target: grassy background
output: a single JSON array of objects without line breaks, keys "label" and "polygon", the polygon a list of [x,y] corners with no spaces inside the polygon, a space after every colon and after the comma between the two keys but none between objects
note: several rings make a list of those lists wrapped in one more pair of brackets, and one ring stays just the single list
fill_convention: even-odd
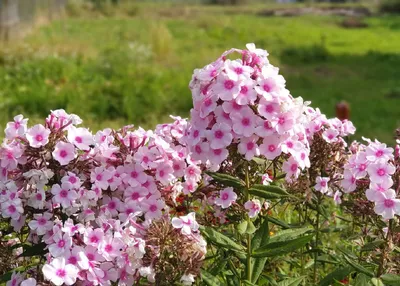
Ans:
[{"label": "grassy background", "polygon": [[169,114],[187,116],[192,104],[188,84],[194,69],[205,65],[214,60],[224,51],[232,47],[244,48],[246,43],[254,42],[258,47],[268,49],[272,63],[280,67],[289,88],[294,96],[301,96],[330,116],[334,116],[334,105],[343,99],[351,103],[351,118],[358,129],[357,134],[390,142],[395,128],[400,126],[400,49],[400,16],[372,16],[361,20],[368,27],[351,29],[341,27],[343,16],[310,15],[287,17],[269,17],[258,14],[265,9],[280,9],[282,5],[261,5],[237,7],[153,4],[131,4],[118,8],[107,7],[99,11],[95,11],[75,5],[69,5],[66,17],[36,29],[21,41],[0,46],[0,128],[16,114],[22,113],[36,121],[47,115],[50,109],[64,108],[69,112],[77,113],[94,129],[131,123],[152,129],[156,123],[167,121]]}]

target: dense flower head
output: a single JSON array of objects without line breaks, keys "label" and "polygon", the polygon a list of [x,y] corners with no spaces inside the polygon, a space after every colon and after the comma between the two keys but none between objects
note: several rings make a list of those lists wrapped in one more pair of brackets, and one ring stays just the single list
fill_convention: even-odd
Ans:
[{"label": "dense flower head", "polygon": [[[294,99],[285,86],[285,80],[279,73],[279,69],[268,63],[267,52],[256,48],[253,44],[247,44],[247,50],[232,49],[226,52],[217,60],[201,69],[195,70],[190,85],[192,93],[194,107],[191,112],[191,124],[188,130],[190,141],[188,141],[194,158],[201,161],[211,168],[216,169],[227,157],[230,151],[238,150],[248,162],[255,157],[262,156],[270,160],[274,160],[284,154],[288,154],[292,159],[297,162],[300,169],[304,168],[304,163],[300,162],[300,153],[308,154],[308,144],[306,130],[303,122],[308,119],[305,112],[306,106],[300,98]],[[233,60],[227,58],[234,53],[239,53],[241,58]],[[235,149],[231,149],[233,145]]]},{"label": "dense flower head", "polygon": [[[397,198],[399,182],[398,177],[400,170],[400,163],[398,154],[395,154],[394,149],[376,140],[374,141],[364,138],[367,144],[355,142],[351,147],[351,154],[349,154],[347,162],[345,166],[344,177],[342,181],[342,185],[344,193],[357,193],[358,191],[365,192],[366,199],[375,205],[374,210],[376,214],[380,215],[385,219],[392,219],[396,215],[400,215],[400,200]],[[397,150],[400,145],[396,145]]]},{"label": "dense flower head", "polygon": [[[193,213],[172,217],[171,212],[179,203],[175,201],[178,196],[193,192],[202,179],[200,166],[190,156],[185,137],[187,128],[186,120],[174,116],[174,123],[158,125],[154,132],[127,125],[119,130],[105,129],[94,134],[85,127],[75,127],[83,122],[78,116],[68,114],[62,110],[56,110],[49,115],[44,125],[38,124],[28,129],[27,120],[19,116],[7,125],[6,138],[0,149],[1,174],[0,179],[0,213],[3,218],[8,219],[16,232],[27,231],[28,235],[26,243],[34,245],[44,242],[47,260],[42,267],[31,269],[23,282],[24,275],[13,277],[17,284],[36,285],[35,278],[42,277],[55,285],[72,285],[76,283],[88,285],[110,285],[115,282],[121,285],[131,285],[136,281],[147,279],[151,283],[157,267],[156,262],[144,265],[143,258],[149,250],[154,248],[146,239],[148,228],[161,220],[171,228],[177,227],[190,243],[198,244],[203,254],[196,259],[199,266],[205,254],[204,242],[199,233],[198,226]],[[195,267],[191,273],[181,273],[182,280],[188,285],[198,273]],[[190,192],[178,186],[191,184]],[[39,268],[42,275],[32,276]]]}]

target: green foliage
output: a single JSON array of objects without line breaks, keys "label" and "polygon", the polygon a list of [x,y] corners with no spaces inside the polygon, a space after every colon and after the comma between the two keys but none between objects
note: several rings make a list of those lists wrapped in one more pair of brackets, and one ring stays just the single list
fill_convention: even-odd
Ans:
[{"label": "green foliage", "polygon": [[400,12],[400,1],[398,0],[384,0],[380,2],[379,8],[380,12],[384,13],[399,14]]},{"label": "green foliage", "polygon": [[269,185],[255,185],[249,189],[249,193],[256,196],[266,199],[277,199],[285,197],[289,195],[285,190],[277,186]]},{"label": "green foliage", "polygon": [[252,252],[252,257],[258,258],[265,257],[271,257],[288,254],[304,246],[312,240],[313,235],[308,235],[300,237],[293,239],[287,239],[279,241],[270,242],[260,248],[256,249]]}]

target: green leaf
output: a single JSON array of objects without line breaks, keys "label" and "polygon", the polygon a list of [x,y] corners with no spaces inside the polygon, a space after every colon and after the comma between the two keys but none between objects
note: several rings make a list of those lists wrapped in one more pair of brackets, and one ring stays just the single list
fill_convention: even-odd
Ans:
[{"label": "green leaf", "polygon": [[296,286],[300,284],[304,279],[304,276],[300,277],[298,277],[286,279],[277,283],[278,286]]},{"label": "green leaf", "polygon": [[385,286],[382,281],[383,280],[381,280],[378,278],[372,278],[371,281],[374,286]]},{"label": "green leaf", "polygon": [[[270,237],[269,236],[269,228],[268,219],[264,219],[264,220],[260,227],[255,233],[252,239],[251,245],[253,250],[259,248],[264,245],[268,243]],[[267,260],[267,258],[256,258],[252,259],[252,283],[256,283],[259,278],[260,275],[264,269],[265,264]]]},{"label": "green leaf", "polygon": [[318,285],[321,286],[327,286],[332,285],[335,281],[339,281],[343,279],[348,276],[352,271],[353,273],[353,268],[350,266],[345,266],[336,269],[327,275],[320,281]]},{"label": "green leaf", "polygon": [[347,226],[332,226],[330,227],[324,228],[320,230],[323,233],[337,232],[341,232],[347,229],[349,227]]},{"label": "green leaf", "polygon": [[228,249],[239,251],[242,251],[246,249],[241,245],[233,241],[233,240],[219,232],[210,227],[205,227],[201,226],[200,229],[203,235],[217,245],[224,247]]},{"label": "green leaf", "polygon": [[277,199],[288,196],[290,195],[283,189],[277,186],[269,185],[254,185],[249,189],[249,193],[256,196],[266,199],[270,200],[273,199]]},{"label": "green leaf", "polygon": [[380,278],[385,284],[390,285],[396,286],[400,285],[400,276],[394,274],[389,273],[382,275]]},{"label": "green leaf", "polygon": [[356,270],[361,273],[363,273],[370,277],[373,277],[374,275],[375,274],[371,271],[367,269],[361,265],[352,260],[346,256],[344,256],[344,258],[348,264],[349,264]]},{"label": "green leaf", "polygon": [[204,282],[209,286],[221,286],[223,285],[219,279],[208,272],[204,270],[201,270],[201,276]]},{"label": "green leaf", "polygon": [[226,281],[227,279],[228,286],[240,286],[240,280],[235,276],[226,276]]},{"label": "green leaf", "polygon": [[385,243],[385,241],[381,239],[377,240],[375,240],[372,242],[365,244],[361,249],[361,251],[370,251],[375,250]]},{"label": "green leaf", "polygon": [[282,241],[286,241],[294,239],[302,235],[313,231],[313,229],[306,227],[305,228],[289,229],[283,230],[278,232],[270,238],[270,243],[275,242]]},{"label": "green leaf", "polygon": [[237,225],[237,229],[240,234],[242,234],[246,233],[247,228],[248,224],[247,220],[245,220],[243,221]]},{"label": "green leaf", "polygon": [[273,242],[269,242],[269,243],[255,250],[252,255],[254,257],[272,257],[281,255],[289,253],[298,249],[304,246],[309,242],[312,240],[313,234],[309,235],[308,235],[291,240]]},{"label": "green leaf", "polygon": [[241,276],[237,269],[233,263],[231,259],[228,259],[228,265],[233,274],[240,280],[241,278]]},{"label": "green leaf", "polygon": [[18,257],[27,257],[38,256],[42,256],[48,252],[49,251],[43,249],[47,246],[43,241],[42,243],[31,245],[24,245],[24,250],[22,254]]},{"label": "green leaf", "polygon": [[252,159],[256,164],[261,165],[266,165],[268,161],[264,159],[256,157],[255,157]]},{"label": "green leaf", "polygon": [[210,269],[208,269],[208,272],[213,275],[218,275],[225,267],[227,263],[227,261],[224,256],[220,256],[219,259],[214,261],[214,263]]},{"label": "green leaf", "polygon": [[267,218],[269,222],[270,222],[276,225],[280,226],[285,229],[293,228],[294,227],[290,225],[285,223],[285,222],[275,218],[271,217],[268,216]]},{"label": "green leaf", "polygon": [[27,266],[21,266],[10,271],[0,276],[0,284],[3,283],[5,283],[11,279],[13,271],[14,272],[24,272],[29,269],[37,265],[38,264],[31,264]]},{"label": "green leaf", "polygon": [[360,273],[359,273],[356,278],[355,281],[354,286],[366,286],[371,285],[370,282],[370,277],[367,276],[367,275]]},{"label": "green leaf", "polygon": [[276,286],[278,285],[276,281],[273,277],[269,276],[270,275],[263,274],[260,278],[260,280],[267,280],[269,284],[267,285]]},{"label": "green leaf", "polygon": [[252,286],[256,286],[258,285],[254,284],[251,282],[247,280],[244,280],[242,281],[244,285]]},{"label": "green leaf", "polygon": [[213,172],[206,171],[206,174],[210,176],[215,181],[220,184],[224,186],[231,187],[233,187],[237,189],[241,189],[246,186],[245,185],[244,182],[239,179],[229,175]]},{"label": "green leaf", "polygon": [[252,233],[256,232],[257,229],[256,228],[252,222],[253,221],[249,221],[247,226],[246,233],[249,234],[254,234]]}]

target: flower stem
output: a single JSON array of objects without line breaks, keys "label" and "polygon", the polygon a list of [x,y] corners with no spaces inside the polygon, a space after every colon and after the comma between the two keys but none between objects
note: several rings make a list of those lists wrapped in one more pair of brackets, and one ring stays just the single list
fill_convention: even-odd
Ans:
[{"label": "flower stem", "polygon": [[[252,271],[251,266],[252,262],[251,255],[252,250],[251,247],[251,238],[252,240],[251,234],[247,233],[247,258],[246,262],[247,262],[246,268],[247,272],[246,274],[246,278],[248,281],[252,281]],[[250,195],[249,191],[250,187],[249,172],[248,164],[245,164],[245,173],[246,193],[246,201],[250,200]],[[250,218],[247,214],[247,221],[249,225],[250,223]]]},{"label": "flower stem", "polygon": [[317,285],[317,278],[318,280],[317,273],[317,264],[318,252],[319,238],[319,234],[320,216],[320,212],[318,206],[320,205],[321,201],[319,194],[317,194],[317,206],[316,223],[314,227],[315,227],[316,236],[315,241],[314,263],[313,274],[313,281],[314,285]]}]

